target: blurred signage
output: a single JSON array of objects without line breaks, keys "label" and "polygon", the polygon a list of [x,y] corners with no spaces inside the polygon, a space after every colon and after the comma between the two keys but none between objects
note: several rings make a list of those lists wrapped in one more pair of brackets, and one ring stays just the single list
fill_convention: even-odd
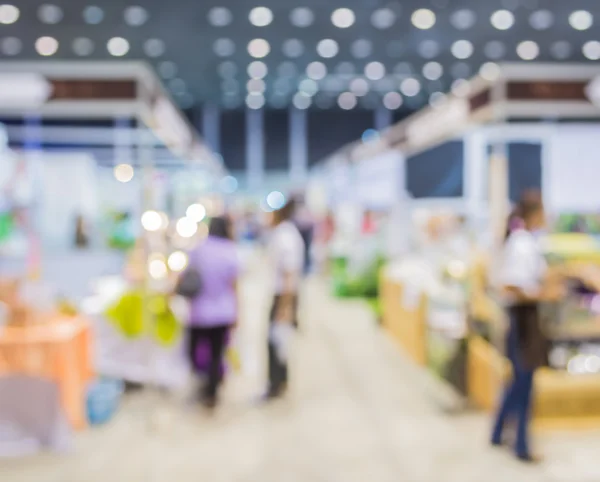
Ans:
[{"label": "blurred signage", "polygon": [[566,82],[558,81],[547,82],[541,81],[524,81],[520,82],[508,82],[506,88],[507,99],[512,100],[533,100],[560,101],[564,100],[571,101],[587,101],[586,89],[587,85],[587,81],[570,81]]},{"label": "blurred signage", "polygon": [[135,80],[68,80],[52,79],[51,82],[52,89],[51,100],[134,100],[138,97],[136,88],[137,84]]},{"label": "blurred signage", "polygon": [[406,130],[407,140],[411,148],[420,147],[425,147],[433,141],[449,136],[460,130],[469,119],[469,104],[465,99],[453,98],[446,101],[442,106],[428,110],[409,123]]}]

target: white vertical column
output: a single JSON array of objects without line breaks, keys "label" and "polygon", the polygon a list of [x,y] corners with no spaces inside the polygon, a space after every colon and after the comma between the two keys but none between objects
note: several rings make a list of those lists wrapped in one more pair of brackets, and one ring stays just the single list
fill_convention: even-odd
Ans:
[{"label": "white vertical column", "polygon": [[126,118],[116,118],[114,122],[113,140],[114,140],[114,165],[125,164],[132,164],[133,157],[133,153],[132,151],[134,143],[133,135],[134,131],[131,126],[130,120]]},{"label": "white vertical column", "polygon": [[496,140],[492,146],[492,151],[489,163],[489,193],[490,225],[492,229],[493,241],[493,246],[497,247],[501,245],[505,234],[507,218],[509,213],[508,155],[506,143],[502,140]]},{"label": "white vertical column", "polygon": [[374,110],[374,128],[378,131],[383,131],[392,125],[392,112],[384,107],[382,106]]},{"label": "white vertical column", "polygon": [[293,183],[301,183],[306,180],[308,173],[308,147],[307,124],[307,111],[302,109],[291,107],[289,111],[289,163],[290,177]]},{"label": "white vertical column", "polygon": [[203,107],[202,114],[202,134],[206,143],[213,152],[221,153],[220,132],[220,124],[221,112],[219,106],[215,104],[207,104]]},{"label": "white vertical column", "polygon": [[250,190],[256,190],[261,188],[263,183],[265,167],[264,128],[264,118],[262,109],[246,109],[246,169],[248,186]]},{"label": "white vertical column", "polygon": [[486,175],[488,159],[487,146],[484,134],[481,132],[475,131],[466,135],[464,139],[464,173],[463,177],[464,187],[464,196],[467,206],[467,214],[471,222],[477,223],[481,218],[484,213],[483,208],[486,198],[486,190],[487,188]]}]

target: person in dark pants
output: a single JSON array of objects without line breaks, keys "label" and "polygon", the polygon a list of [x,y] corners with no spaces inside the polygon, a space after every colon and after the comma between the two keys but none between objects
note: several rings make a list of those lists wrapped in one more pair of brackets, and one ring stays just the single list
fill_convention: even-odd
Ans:
[{"label": "person in dark pants", "polygon": [[544,228],[545,220],[543,207],[540,200],[530,199],[521,202],[518,211],[523,223],[521,228],[515,229],[509,234],[504,247],[500,280],[508,302],[507,309],[510,321],[510,325],[507,338],[507,355],[512,364],[513,372],[512,382],[507,387],[496,417],[492,435],[492,444],[498,446],[502,444],[504,426],[510,417],[516,418],[517,426],[516,454],[519,459],[527,462],[536,461],[529,448],[529,427],[531,415],[533,384],[536,369],[547,364],[548,345],[541,328],[538,312],[538,304],[542,301],[556,301],[563,295],[562,284],[549,280],[547,267],[539,241],[539,232]]},{"label": "person in dark pants", "polygon": [[272,259],[272,265],[275,282],[275,294],[270,315],[270,326],[268,342],[268,366],[269,384],[267,394],[268,399],[276,398],[282,396],[286,391],[289,377],[287,360],[282,358],[280,344],[283,340],[276,340],[273,335],[277,331],[277,324],[288,325],[283,328],[297,325],[298,292],[304,266],[304,243],[296,225],[292,222],[295,206],[294,202],[290,201],[281,209],[275,212],[273,220],[274,226],[269,245],[269,253]]},{"label": "person in dark pants", "polygon": [[190,309],[190,319],[188,325],[188,354],[191,366],[198,375],[203,375],[199,362],[199,353],[203,344],[211,349],[206,375],[207,381],[200,394],[200,398],[205,405],[211,408],[217,404],[218,390],[222,380],[222,365],[229,333],[232,327],[236,325],[238,317],[237,284],[239,271],[237,247],[231,239],[231,225],[228,218],[216,217],[211,220],[208,238],[191,252],[189,258],[189,267],[198,271],[201,279],[201,288],[197,297],[191,300]]}]

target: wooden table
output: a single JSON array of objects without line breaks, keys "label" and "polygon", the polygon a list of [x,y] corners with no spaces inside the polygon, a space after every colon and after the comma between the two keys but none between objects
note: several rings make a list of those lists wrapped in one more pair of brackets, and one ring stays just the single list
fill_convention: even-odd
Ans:
[{"label": "wooden table", "polygon": [[80,429],[86,426],[86,396],[87,386],[92,377],[91,336],[90,326],[85,319],[78,317],[68,317],[54,314],[44,316],[44,320],[34,325],[26,326],[7,326],[0,329],[0,376],[9,375],[28,375],[52,380],[58,384],[61,396],[61,401],[67,417],[73,427]]}]

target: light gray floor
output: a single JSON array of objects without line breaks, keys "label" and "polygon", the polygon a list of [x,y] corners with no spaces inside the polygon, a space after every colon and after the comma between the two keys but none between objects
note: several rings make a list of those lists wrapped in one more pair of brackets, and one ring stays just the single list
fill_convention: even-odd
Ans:
[{"label": "light gray floor", "polygon": [[68,455],[42,455],[26,460],[0,461],[0,480],[10,482],[200,482],[600,482],[600,432],[580,432],[572,434],[537,434],[536,447],[547,457],[544,464],[534,467],[523,466],[504,451],[487,447],[489,419],[485,415],[473,413],[458,415],[447,414],[449,398],[439,386],[407,361],[386,335],[377,329],[366,307],[362,303],[333,301],[323,283],[314,279],[307,284],[304,298],[303,331],[296,344],[294,359],[294,383],[288,400],[264,408],[251,402],[262,386],[264,320],[267,306],[261,275],[254,274],[244,282],[243,326],[238,335],[243,349],[244,371],[229,378],[222,408],[212,417],[183,403],[179,395],[163,395],[148,392],[127,398],[115,420],[105,427],[90,429],[78,435],[75,453]]}]

